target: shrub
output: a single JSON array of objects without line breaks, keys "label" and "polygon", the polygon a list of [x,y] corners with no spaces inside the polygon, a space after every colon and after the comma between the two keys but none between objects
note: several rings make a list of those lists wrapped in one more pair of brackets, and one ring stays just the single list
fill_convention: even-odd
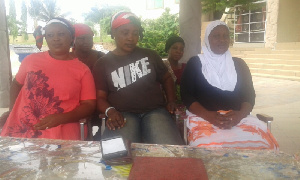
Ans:
[{"label": "shrub", "polygon": [[152,49],[156,51],[162,57],[166,57],[168,53],[165,53],[165,43],[168,38],[173,35],[179,35],[179,18],[178,13],[176,14],[170,14],[170,9],[166,7],[165,11],[159,18],[155,19],[149,19],[142,21],[142,25],[144,29],[144,35],[143,39],[139,42],[139,46],[142,47]]}]

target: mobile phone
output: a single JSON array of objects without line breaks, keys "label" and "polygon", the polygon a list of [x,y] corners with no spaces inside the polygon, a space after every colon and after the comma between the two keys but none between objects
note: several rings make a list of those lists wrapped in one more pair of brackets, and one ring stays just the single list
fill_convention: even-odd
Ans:
[{"label": "mobile phone", "polygon": [[123,138],[121,136],[117,136],[115,137],[103,139],[100,141],[101,145],[102,157],[104,160],[107,160],[115,158],[123,157],[127,155],[128,153],[128,151],[124,142]]}]

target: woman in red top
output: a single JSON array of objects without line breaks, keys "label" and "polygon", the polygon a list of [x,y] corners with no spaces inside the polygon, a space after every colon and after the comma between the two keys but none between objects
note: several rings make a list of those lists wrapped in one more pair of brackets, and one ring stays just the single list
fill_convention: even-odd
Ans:
[{"label": "woman in red top", "polygon": [[176,36],[172,36],[166,41],[165,50],[168,54],[168,58],[166,62],[165,60],[166,67],[167,66],[169,71],[171,74],[176,85],[180,85],[181,76],[185,67],[186,64],[184,63],[179,63],[179,62],[182,57],[184,53],[185,44],[183,39],[180,37]]},{"label": "woman in red top", "polygon": [[72,54],[85,64],[92,70],[93,67],[97,60],[102,57],[106,53],[92,49],[94,44],[93,42],[93,38],[94,34],[91,28],[87,25],[78,23],[79,24],[74,24],[73,26],[75,30],[75,37],[73,49]]},{"label": "woman in red top", "polygon": [[34,30],[33,35],[36,41],[36,45],[39,50],[41,50],[43,42],[43,37],[41,29],[42,29],[42,26],[38,26],[35,28],[35,32]]},{"label": "woman in red top", "polygon": [[48,45],[49,51],[32,54],[26,57],[22,63],[16,76],[12,83],[10,95],[11,99],[10,115],[7,119],[0,136],[5,136],[31,138],[46,138],[55,139],[80,140],[80,131],[79,120],[88,116],[94,112],[96,104],[96,95],[94,81],[91,72],[89,68],[69,53],[70,47],[74,40],[74,28],[67,20],[60,18],[54,18],[48,22],[44,29],[43,35],[44,35]]}]

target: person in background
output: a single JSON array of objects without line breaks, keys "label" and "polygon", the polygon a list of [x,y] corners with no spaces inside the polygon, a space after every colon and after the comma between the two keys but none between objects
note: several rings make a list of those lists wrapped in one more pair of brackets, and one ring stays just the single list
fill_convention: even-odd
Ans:
[{"label": "person in background", "polygon": [[[119,12],[114,15],[111,20],[111,35],[116,44],[116,48],[101,58],[94,66],[93,73],[97,90],[97,106],[98,110],[107,116],[106,127],[103,136],[105,138],[121,135],[123,138],[132,142],[138,142],[164,144],[184,144],[175,123],[170,114],[174,112],[175,105],[175,93],[174,84],[171,76],[161,58],[155,51],[138,47],[137,44],[138,40],[143,37],[143,31],[140,20],[132,13],[128,12]],[[161,89],[161,85],[166,93],[167,101],[166,103],[163,93]]]},{"label": "person in background", "polygon": [[175,84],[176,103],[176,107],[175,116],[177,125],[179,128],[181,134],[183,134],[184,133],[183,128],[184,124],[183,123],[184,118],[186,117],[185,108],[185,107],[182,102],[180,94],[180,87],[181,77],[185,67],[186,63],[181,63],[179,62],[183,56],[184,52],[185,44],[184,40],[181,37],[177,36],[172,36],[167,39],[165,46],[165,52],[168,53],[168,59],[164,61],[165,65],[167,66],[168,70],[172,76],[173,79]]},{"label": "person in background", "polygon": [[168,57],[167,61],[164,61],[164,62],[168,68],[168,69],[171,74],[173,79],[176,84],[176,85],[180,85],[181,77],[186,64],[184,63],[179,63],[179,62],[183,56],[184,52],[185,45],[184,41],[181,37],[175,36],[171,36],[166,42],[165,48],[165,52],[168,53]]},{"label": "person in background", "polygon": [[[76,57],[82,62],[87,65],[90,69],[92,72],[93,67],[97,60],[99,60],[106,53],[92,49],[93,47],[93,38],[94,34],[92,30],[88,25],[79,23],[78,24],[74,24],[73,26],[75,30],[75,38],[73,47],[71,52],[74,57]],[[90,118],[91,126],[97,126],[100,130],[102,123],[100,122],[102,122],[100,118],[99,119],[99,114],[96,109],[96,112],[92,114]],[[98,131],[95,135],[95,139],[100,138],[101,136],[101,131]]]},{"label": "person in background", "polygon": [[250,71],[245,62],[239,58],[233,58],[228,50],[230,41],[229,30],[226,24],[221,21],[214,21],[206,27],[204,45],[202,49],[203,53],[191,58],[188,62],[184,71],[181,81],[181,96],[183,101],[187,108],[187,126],[189,129],[188,141],[190,146],[207,147],[239,148],[252,149],[278,149],[278,144],[272,135],[268,130],[266,124],[262,122],[255,117],[250,115],[255,103],[255,92]]},{"label": "person in background", "polygon": [[41,29],[42,29],[42,26],[37,26],[34,31],[33,34],[34,37],[36,41],[36,45],[39,50],[41,50],[43,42],[43,37]]},{"label": "person in background", "polygon": [[94,80],[90,70],[87,66],[71,55],[69,51],[74,39],[74,28],[68,21],[62,18],[52,18],[43,29],[44,35],[50,51],[31,54],[26,57],[22,63],[16,76],[12,83],[10,95],[11,103],[9,116],[5,123],[0,136],[5,136],[29,138],[43,138],[73,140],[80,140],[80,129],[79,120],[88,116],[94,112],[96,105],[96,96]]},{"label": "person in background", "polygon": [[72,54],[76,57],[90,68],[91,71],[93,67],[97,60],[104,55],[105,55],[105,53],[91,49],[93,48],[93,38],[94,34],[92,30],[88,25],[82,24],[78,23],[80,24],[75,24],[73,25],[75,30],[75,37],[73,49]]}]

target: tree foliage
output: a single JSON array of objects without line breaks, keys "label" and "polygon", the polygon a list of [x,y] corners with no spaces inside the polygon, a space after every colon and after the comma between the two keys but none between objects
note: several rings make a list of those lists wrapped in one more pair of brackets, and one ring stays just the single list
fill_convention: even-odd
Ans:
[{"label": "tree foliage", "polygon": [[243,8],[248,9],[252,9],[257,8],[257,4],[253,3],[257,1],[258,0],[201,0],[202,4],[202,10],[204,13],[211,12],[219,11],[224,12],[226,7],[229,8],[229,7],[233,7],[237,5],[241,5]]},{"label": "tree foliage", "polygon": [[10,0],[9,3],[9,13],[7,17],[7,23],[9,34],[12,35],[13,39],[14,40],[18,35],[19,27],[20,23],[21,22],[17,21],[16,17],[16,13],[15,2],[14,0]]},{"label": "tree foliage", "polygon": [[167,54],[165,51],[165,44],[167,39],[171,36],[175,35],[179,35],[179,18],[178,14],[170,14],[170,9],[166,7],[165,11],[159,18],[155,19],[149,19],[142,22],[142,25],[144,29],[144,38],[139,42],[139,46],[141,47],[148,48],[155,50],[161,57],[165,57]]},{"label": "tree foliage", "polygon": [[46,22],[52,19],[53,18],[57,17],[61,17],[60,10],[60,9],[56,4],[56,0],[43,0],[42,3],[43,1],[41,9],[39,16],[40,20]]},{"label": "tree foliage", "polygon": [[35,21],[35,28],[37,25],[37,21],[41,21],[46,22],[50,20],[55,17],[65,17],[65,16],[70,13],[61,14],[61,10],[57,5],[56,0],[30,0],[29,13],[29,14]]},{"label": "tree foliage", "polygon": [[110,22],[112,15],[113,15],[117,12],[122,11],[129,11],[129,8],[124,6],[104,6],[101,8],[95,7],[91,8],[91,10],[89,13],[85,14],[84,13],[86,24],[90,24],[91,26],[92,27],[96,25],[100,25],[100,37],[101,41],[103,41],[103,37],[107,36],[110,30]]},{"label": "tree foliage", "polygon": [[42,4],[43,3],[39,0],[30,0],[30,4],[28,8],[28,10],[29,14],[34,21],[34,26],[36,29],[37,25],[37,21],[39,20],[39,14],[41,10]]},{"label": "tree foliage", "polygon": [[27,28],[27,7],[24,0],[22,1],[21,10],[22,11],[21,14],[22,12],[21,17],[21,33],[23,36],[25,41],[29,40],[28,39]]}]

